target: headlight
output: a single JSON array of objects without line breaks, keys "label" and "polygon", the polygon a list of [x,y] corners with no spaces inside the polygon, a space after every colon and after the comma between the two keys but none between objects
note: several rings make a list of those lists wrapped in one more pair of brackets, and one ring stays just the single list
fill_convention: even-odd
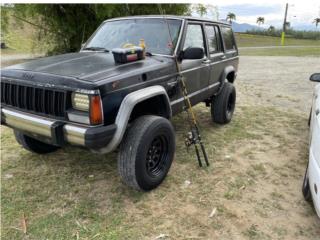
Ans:
[{"label": "headlight", "polygon": [[97,125],[103,123],[103,114],[102,103],[100,95],[89,95],[81,93],[75,92],[73,92],[71,96],[72,106],[73,110],[69,110],[68,112],[68,116],[69,120],[80,123],[90,124],[93,125]]},{"label": "headlight", "polygon": [[74,93],[76,92],[72,93],[72,104],[73,108],[78,110],[85,111],[89,111],[90,103],[89,96],[85,94],[79,93]]}]

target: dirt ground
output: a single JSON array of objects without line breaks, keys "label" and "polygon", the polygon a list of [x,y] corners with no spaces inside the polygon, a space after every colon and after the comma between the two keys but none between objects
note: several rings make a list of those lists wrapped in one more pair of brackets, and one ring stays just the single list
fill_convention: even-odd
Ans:
[{"label": "dirt ground", "polygon": [[[245,56],[240,59],[239,76],[237,80],[238,94],[238,106],[255,107],[261,108],[270,107],[280,112],[271,117],[269,129],[275,136],[270,136],[266,131],[261,133],[262,139],[250,141],[246,144],[241,144],[233,154],[238,161],[235,167],[241,171],[246,171],[251,162],[259,163],[264,166],[265,176],[256,182],[257,187],[242,195],[244,199],[237,204],[232,203],[230,209],[236,208],[243,221],[240,225],[250,222],[249,235],[252,229],[259,229],[272,239],[320,239],[320,221],[304,202],[301,195],[301,184],[307,159],[308,129],[306,125],[309,114],[314,84],[308,81],[310,74],[320,70],[320,58],[306,57],[253,57]],[[295,118],[300,123],[291,125],[285,118]],[[263,207],[262,213],[257,209]],[[285,113],[286,117],[281,116],[281,113]],[[301,123],[298,118],[304,119]],[[263,203],[267,203],[266,208]]]},{"label": "dirt ground", "polygon": [[139,193],[129,189],[121,183],[116,170],[116,154],[101,156],[71,147],[46,156],[38,156],[21,149],[15,141],[9,128],[1,127],[2,177],[2,232],[5,239],[16,239],[27,236],[21,232],[21,212],[25,213],[28,219],[27,239],[289,239],[320,239],[320,222],[310,204],[304,201],[301,192],[301,186],[308,157],[308,129],[307,122],[310,109],[313,85],[308,79],[311,73],[320,71],[320,58],[306,57],[253,57],[245,56],[240,58],[239,74],[236,81],[237,93],[237,108],[232,122],[224,127],[211,123],[209,109],[201,105],[195,108],[200,122],[211,164],[209,168],[199,169],[192,149],[187,152],[183,144],[184,134],[187,128],[185,113],[174,117],[173,121],[177,134],[177,148],[175,160],[167,178],[159,188],[149,193]]}]

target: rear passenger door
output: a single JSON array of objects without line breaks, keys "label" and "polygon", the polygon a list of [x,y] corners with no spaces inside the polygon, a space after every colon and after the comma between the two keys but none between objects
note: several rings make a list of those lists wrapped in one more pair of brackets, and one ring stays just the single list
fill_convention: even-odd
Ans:
[{"label": "rear passenger door", "polygon": [[209,51],[208,57],[210,60],[210,74],[209,87],[214,93],[214,89],[218,87],[219,83],[220,77],[224,69],[224,64],[223,60],[227,59],[223,50],[223,43],[222,43],[220,31],[218,25],[210,24],[206,24],[205,27],[206,36],[208,44],[208,53]]}]

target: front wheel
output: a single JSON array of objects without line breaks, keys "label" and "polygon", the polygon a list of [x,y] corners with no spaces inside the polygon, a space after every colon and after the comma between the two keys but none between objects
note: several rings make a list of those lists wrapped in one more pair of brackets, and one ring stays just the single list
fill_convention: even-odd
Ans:
[{"label": "front wheel", "polygon": [[32,152],[39,154],[45,154],[53,152],[59,149],[59,147],[42,142],[28,136],[20,132],[21,131],[14,130],[14,134],[17,142],[24,148],[29,151]]},{"label": "front wheel", "polygon": [[212,103],[211,106],[211,113],[212,121],[216,123],[223,124],[229,123],[231,120],[235,109],[236,99],[236,91],[234,85],[226,81],[219,95],[214,98]]},{"label": "front wheel", "polygon": [[140,117],[134,121],[132,125],[128,130],[120,146],[120,151],[118,157],[118,171],[123,181],[128,185],[138,190],[147,191],[152,190],[162,183],[169,170],[174,157],[175,147],[175,136],[173,127],[169,120],[158,116],[148,116],[150,115]]}]

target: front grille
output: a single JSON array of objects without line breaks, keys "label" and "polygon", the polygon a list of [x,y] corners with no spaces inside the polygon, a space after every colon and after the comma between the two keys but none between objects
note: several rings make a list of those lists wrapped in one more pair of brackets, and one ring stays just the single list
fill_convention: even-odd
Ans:
[{"label": "front grille", "polygon": [[6,105],[36,113],[54,116],[59,117],[65,117],[67,96],[67,92],[58,90],[54,90],[38,87],[19,85],[13,83],[1,82],[1,103]]}]

